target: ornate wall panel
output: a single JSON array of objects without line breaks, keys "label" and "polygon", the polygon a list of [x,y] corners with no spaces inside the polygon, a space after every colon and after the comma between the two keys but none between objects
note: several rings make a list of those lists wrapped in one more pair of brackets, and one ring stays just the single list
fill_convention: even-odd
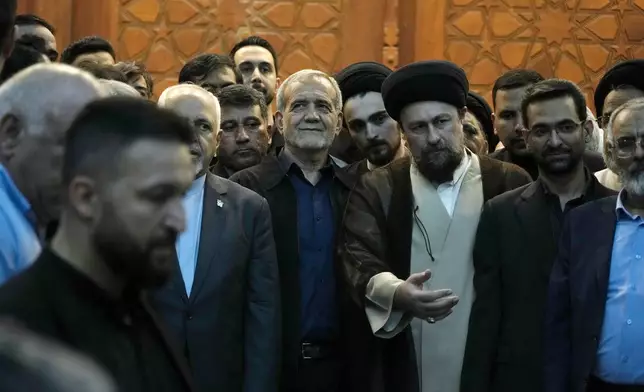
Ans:
[{"label": "ornate wall panel", "polygon": [[304,68],[316,68],[327,71],[337,70],[340,66],[339,56],[342,44],[342,24],[343,0],[275,0],[269,1],[247,0],[120,0],[118,45],[120,57],[144,61],[156,79],[157,93],[176,81],[179,70],[188,59],[203,52],[226,53],[239,39],[252,34],[261,35],[271,42],[278,52],[280,61],[280,73],[282,77]]},{"label": "ornate wall panel", "polygon": [[461,65],[468,73],[472,88],[491,99],[492,84],[499,75],[506,70],[519,67],[533,68],[547,77],[560,77],[577,83],[589,97],[607,67],[626,58],[644,57],[644,0],[445,0],[447,3],[444,28],[445,40],[444,57]]}]

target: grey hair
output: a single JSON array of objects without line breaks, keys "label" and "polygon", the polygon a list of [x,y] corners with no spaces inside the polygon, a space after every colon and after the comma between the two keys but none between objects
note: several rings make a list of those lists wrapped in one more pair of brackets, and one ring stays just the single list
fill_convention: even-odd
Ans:
[{"label": "grey hair", "polygon": [[592,133],[588,135],[584,131],[584,137],[586,149],[588,151],[593,151],[601,153],[603,152],[603,137],[604,139],[603,131],[598,124],[595,116],[591,109],[587,107],[587,120],[591,121],[593,128]]},{"label": "grey hair", "polygon": [[165,89],[159,98],[157,103],[159,107],[166,108],[172,110],[171,103],[173,99],[184,96],[199,96],[205,99],[205,101],[213,106],[216,114],[215,124],[213,124],[213,129],[219,131],[220,128],[221,112],[219,101],[214,95],[203,88],[197,85],[189,83],[183,83]]},{"label": "grey hair", "polygon": [[125,83],[115,80],[99,79],[98,82],[102,85],[104,95],[108,97],[114,96],[127,97],[134,97],[141,98],[141,95],[131,86]]},{"label": "grey hair", "polygon": [[39,132],[45,131],[48,127],[51,117],[57,118],[67,113],[68,108],[63,104],[71,99],[77,102],[82,94],[95,95],[96,100],[102,96],[102,89],[98,81],[90,74],[70,65],[53,63],[40,63],[32,66],[18,73],[0,86],[0,119],[10,113],[29,124],[29,129]]},{"label": "grey hair", "polygon": [[334,107],[338,112],[342,110],[342,96],[340,88],[336,80],[332,77],[322,71],[310,69],[304,69],[291,75],[282,83],[278,89],[276,97],[277,104],[277,111],[284,112],[286,108],[285,92],[290,83],[296,82],[311,76],[317,76],[328,80],[331,84],[336,93],[335,99],[333,101]]},{"label": "grey hair", "polygon": [[628,101],[613,111],[610,117],[609,122],[605,130],[606,132],[605,136],[606,140],[610,143],[615,143],[613,129],[615,120],[620,113],[626,110],[644,110],[644,98],[637,98]]}]

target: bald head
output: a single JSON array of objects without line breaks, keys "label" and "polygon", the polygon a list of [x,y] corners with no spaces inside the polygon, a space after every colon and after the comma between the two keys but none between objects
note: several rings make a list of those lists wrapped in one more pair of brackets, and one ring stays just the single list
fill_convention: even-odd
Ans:
[{"label": "bald head", "polygon": [[188,120],[192,126],[195,133],[195,141],[191,147],[191,151],[197,168],[197,176],[200,176],[207,171],[216,149],[216,135],[220,127],[220,106],[217,98],[206,90],[196,85],[190,84],[182,84],[170,87],[163,92],[158,101],[159,106],[173,111]]},{"label": "bald head", "polygon": [[101,88],[97,81],[90,75],[73,67],[59,64],[38,64],[20,72],[0,87],[0,163],[7,169],[18,188],[30,203],[40,222],[55,219],[59,210],[61,181],[60,176],[65,132],[75,117],[88,103],[101,97]]},{"label": "bald head", "polygon": [[129,97],[140,98],[141,96],[136,89],[125,83],[115,80],[99,79],[98,81],[102,88],[104,95],[108,97],[114,96],[125,97]]}]

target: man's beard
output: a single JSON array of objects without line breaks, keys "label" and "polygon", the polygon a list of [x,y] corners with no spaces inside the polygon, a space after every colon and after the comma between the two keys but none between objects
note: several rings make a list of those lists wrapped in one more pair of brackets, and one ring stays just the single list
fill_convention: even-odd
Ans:
[{"label": "man's beard", "polygon": [[[644,162],[639,162],[632,165],[631,164],[632,168],[625,169],[619,168],[616,173],[624,187],[629,194],[638,195],[644,195]],[[632,166],[637,165],[636,167],[632,167]]]},{"label": "man's beard", "polygon": [[251,87],[262,94],[263,95],[265,99],[266,105],[270,105],[272,102],[274,98],[274,94],[269,92],[267,88],[263,85],[259,84],[252,84]]},{"label": "man's beard", "polygon": [[535,157],[538,167],[546,173],[555,174],[564,174],[572,172],[578,165],[582,158],[581,154],[576,154],[571,147],[562,147],[557,149],[547,149]]},{"label": "man's beard", "polygon": [[377,166],[383,166],[389,163],[393,160],[397,153],[400,147],[400,139],[395,146],[391,146],[384,141],[379,141],[371,143],[367,147],[366,154],[368,158],[369,162]]},{"label": "man's beard", "polygon": [[413,157],[419,171],[425,178],[431,182],[439,184],[452,181],[454,172],[461,162],[465,153],[463,145],[455,148],[448,146],[441,141],[441,145],[436,147],[429,147],[422,150],[420,157]]},{"label": "man's beard", "polygon": [[106,207],[103,217],[92,234],[92,239],[95,249],[101,256],[113,273],[123,279],[128,287],[138,289],[162,287],[174,271],[176,255],[175,245],[178,233],[167,232],[163,238],[158,237],[151,240],[143,246],[135,244],[125,228],[125,224],[119,219],[113,208]]}]

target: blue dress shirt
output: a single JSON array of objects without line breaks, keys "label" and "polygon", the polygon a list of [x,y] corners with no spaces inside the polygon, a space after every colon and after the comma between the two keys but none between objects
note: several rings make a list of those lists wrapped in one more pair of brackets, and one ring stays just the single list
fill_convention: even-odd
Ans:
[{"label": "blue dress shirt", "polygon": [[25,269],[35,260],[42,250],[40,241],[35,228],[35,222],[28,217],[32,207],[18,189],[4,167],[0,164],[0,284]]},{"label": "blue dress shirt", "polygon": [[301,315],[301,340],[313,342],[332,340],[338,335],[338,320],[336,298],[336,288],[333,259],[334,261],[335,231],[334,214],[331,199],[331,190],[333,179],[332,167],[327,167],[322,170],[322,177],[316,185],[312,185],[303,175],[300,169],[294,163],[289,170],[289,178],[296,192],[299,260],[300,271]]},{"label": "blue dress shirt", "polygon": [[197,261],[200,238],[203,208],[204,189],[206,176],[204,175],[193,181],[191,187],[183,199],[183,206],[186,212],[186,229],[179,237],[177,241],[176,247],[179,264],[187,295],[190,296],[194,278]]},{"label": "blue dress shirt", "polygon": [[598,350],[595,375],[606,382],[618,384],[644,384],[644,221],[641,217],[632,215],[624,206],[622,202],[623,191],[619,194],[616,207],[617,220],[611,260],[607,299],[601,337]]}]

